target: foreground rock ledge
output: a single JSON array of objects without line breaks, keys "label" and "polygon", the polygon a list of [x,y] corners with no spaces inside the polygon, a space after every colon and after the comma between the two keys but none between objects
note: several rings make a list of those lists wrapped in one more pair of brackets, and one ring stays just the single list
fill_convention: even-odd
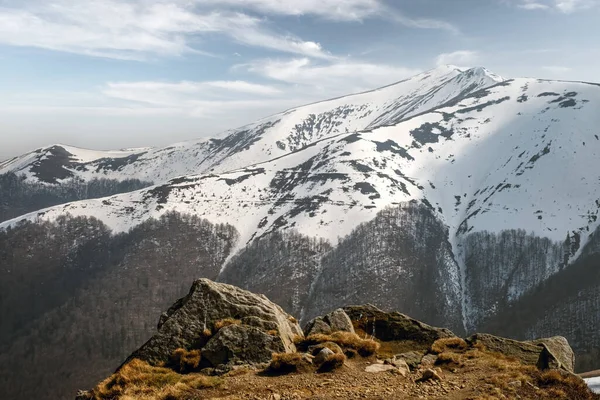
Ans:
[{"label": "foreground rock ledge", "polygon": [[[201,279],[194,282],[188,295],[178,301],[160,317],[157,333],[139,349],[133,353],[112,377],[103,382],[105,389],[128,383],[119,381],[118,373],[132,368],[147,371],[154,366],[165,366],[156,370],[158,374],[194,373],[181,379],[198,379],[209,392],[220,394],[206,375],[222,375],[240,368],[262,372],[275,353],[297,353],[295,339],[302,350],[306,350],[304,343],[314,340],[335,340],[337,333],[353,336],[359,341],[368,336],[377,339],[383,352],[344,362],[340,374],[350,380],[339,387],[339,391],[358,381],[363,386],[381,379],[387,382],[389,372],[407,379],[398,382],[405,390],[420,395],[448,394],[450,390],[471,390],[463,384],[452,382],[453,373],[461,380],[461,368],[473,382],[473,389],[478,393],[481,379],[488,379],[490,374],[507,375],[501,371],[519,370],[525,366],[538,367],[521,370],[528,374],[523,383],[517,379],[507,383],[512,391],[523,385],[522,393],[540,390],[532,382],[544,384],[549,378],[557,381],[556,385],[581,386],[580,379],[573,374],[574,354],[566,339],[561,337],[528,341],[518,341],[485,334],[476,334],[464,340],[457,337],[449,330],[430,326],[398,312],[385,312],[372,305],[353,306],[337,309],[322,317],[317,317],[307,324],[305,331],[310,337],[305,338],[296,320],[263,295],[258,295],[233,286]],[[314,355],[317,351],[340,354],[344,351],[335,342],[324,342],[307,348],[310,354],[290,354],[290,360],[295,358],[311,365],[318,359]],[[97,388],[90,392],[81,392],[77,398],[82,400],[120,398],[97,392]],[[595,398],[583,384],[583,399]],[[544,378],[539,371],[560,370]],[[190,369],[181,369],[181,359],[192,365]],[[479,367],[492,370],[475,377]],[[252,387],[257,384],[250,373],[247,384]],[[441,386],[431,386],[430,381],[442,381]],[[174,363],[175,353],[183,357]],[[474,362],[479,363],[477,368],[468,367]],[[402,349],[401,353],[388,353],[396,349]],[[445,368],[445,375],[437,365]],[[492,380],[486,386],[495,386]]]}]

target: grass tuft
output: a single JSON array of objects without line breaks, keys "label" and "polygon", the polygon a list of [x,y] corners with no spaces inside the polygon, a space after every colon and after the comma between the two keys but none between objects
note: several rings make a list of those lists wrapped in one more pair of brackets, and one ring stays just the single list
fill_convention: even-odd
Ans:
[{"label": "grass tuft", "polygon": [[449,350],[456,351],[463,351],[467,350],[469,346],[464,339],[456,337],[451,338],[444,338],[436,340],[431,346],[431,352],[435,354],[439,354]]},{"label": "grass tuft", "polygon": [[295,338],[296,343],[300,348],[305,350],[310,346],[327,342],[331,342],[335,343],[345,350],[348,349],[352,349],[358,352],[363,357],[368,357],[376,353],[380,345],[375,340],[369,339],[361,339],[357,334],[348,332],[343,332],[335,332],[330,335],[320,334],[310,335],[309,337],[300,339]]},{"label": "grass tuft", "polygon": [[274,353],[272,356],[272,360],[266,371],[270,374],[277,375],[282,375],[286,374],[299,372],[303,372],[307,371],[310,367],[307,361],[303,359],[301,354],[297,353]]},{"label": "grass tuft", "polygon": [[199,395],[198,390],[215,387],[221,384],[221,380],[217,378],[196,374],[182,375],[170,369],[162,367],[154,367],[143,361],[135,359],[122,367],[118,372],[102,382],[91,392],[93,400],[103,400],[124,399],[128,398],[144,400],[158,400],[186,398],[192,394]]},{"label": "grass tuft", "polygon": [[183,373],[187,373],[197,369],[201,360],[201,354],[200,350],[193,350],[189,351],[182,348],[178,348],[172,353],[171,358],[171,363],[177,368],[179,372]]},{"label": "grass tuft", "polygon": [[215,332],[227,326],[234,325],[240,325],[241,321],[236,319],[230,318],[224,318],[226,319],[219,320],[214,323],[214,328]]}]

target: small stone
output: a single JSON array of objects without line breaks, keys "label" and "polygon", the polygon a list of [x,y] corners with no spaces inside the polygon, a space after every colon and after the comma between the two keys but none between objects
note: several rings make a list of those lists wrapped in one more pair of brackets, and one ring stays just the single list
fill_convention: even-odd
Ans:
[{"label": "small stone", "polygon": [[423,373],[421,378],[418,380],[422,382],[431,381],[441,381],[442,379],[438,372],[432,369],[426,369]]},{"label": "small stone", "polygon": [[433,366],[437,360],[438,356],[433,354],[424,355],[421,361],[421,366],[423,366],[425,368],[429,368],[433,367]]},{"label": "small stone", "polygon": [[388,364],[392,365],[397,368],[397,369],[400,373],[403,376],[407,376],[405,375],[410,374],[410,368],[406,361],[402,359],[394,359],[396,358],[389,360]]},{"label": "small stone", "polygon": [[328,348],[323,348],[315,357],[314,362],[317,366],[321,364],[325,361],[328,356],[335,354],[333,351]]},{"label": "small stone", "polygon": [[392,365],[380,364],[373,364],[371,365],[370,365],[365,368],[365,372],[372,373],[378,373],[390,371],[398,369]]}]

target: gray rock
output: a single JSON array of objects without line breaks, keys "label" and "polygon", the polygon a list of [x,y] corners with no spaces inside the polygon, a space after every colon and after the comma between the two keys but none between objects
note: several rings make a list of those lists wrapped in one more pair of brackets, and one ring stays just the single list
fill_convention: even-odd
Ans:
[{"label": "gray rock", "polygon": [[370,373],[378,373],[396,370],[396,369],[397,368],[392,365],[386,364],[371,364],[365,368],[365,372]]},{"label": "gray rock", "polygon": [[319,365],[323,363],[326,359],[329,356],[335,354],[333,351],[328,348],[325,347],[316,355],[314,360],[314,364]]},{"label": "gray rock", "polygon": [[473,335],[465,340],[471,345],[482,344],[490,351],[497,352],[509,357],[513,357],[528,365],[536,365],[538,361],[542,348],[540,346],[527,342],[523,342],[487,334],[482,334],[478,333]]},{"label": "gray rock", "polygon": [[342,331],[347,332],[355,333],[353,325],[350,319],[343,309],[340,308],[328,314],[324,317],[324,321],[330,326],[332,332]]},{"label": "gray rock", "polygon": [[351,321],[355,321],[366,333],[372,335],[378,339],[384,341],[388,341],[411,340],[426,345],[430,345],[437,340],[441,338],[455,337],[454,333],[447,329],[433,327],[398,312],[385,312],[372,305],[367,305],[346,307],[343,309],[349,317]]},{"label": "gray rock", "polygon": [[250,317],[245,317],[241,319],[241,324],[256,327],[260,329],[265,331],[278,330],[278,323],[274,321],[268,321],[260,318],[256,316],[248,316]]},{"label": "gray rock", "polygon": [[574,372],[574,354],[566,339],[562,337],[556,337],[531,341],[518,341],[487,334],[475,334],[468,338],[467,342],[472,345],[477,343],[482,344],[489,350],[501,353],[507,356],[513,357],[528,365],[534,365],[541,369],[562,369],[572,373]]},{"label": "gray rock", "polygon": [[398,371],[401,375],[405,376],[410,373],[410,368],[408,364],[403,359],[391,358],[393,359],[388,359],[384,361],[384,364],[391,365],[393,365]]},{"label": "gray rock", "polygon": [[438,356],[433,354],[428,354],[422,357],[420,365],[425,368],[430,368],[434,366],[436,361],[437,361]]},{"label": "gray rock", "polygon": [[331,328],[328,323],[325,322],[323,317],[317,317],[310,321],[309,321],[305,327],[304,332],[305,336],[309,337],[308,336],[316,334],[323,334],[327,335],[331,333]]},{"label": "gray rock", "polygon": [[315,334],[330,334],[334,332],[341,331],[355,333],[355,331],[352,322],[344,310],[340,308],[322,317],[317,317],[307,323],[304,330],[305,336],[309,336]]},{"label": "gray rock", "polygon": [[442,379],[438,371],[431,369],[426,369],[423,373],[421,378],[418,379],[418,381],[422,381],[422,382],[430,380],[441,381]]},{"label": "gray rock", "polygon": [[545,338],[532,341],[530,343],[544,346],[545,351],[543,351],[538,362],[538,366],[542,369],[562,369],[573,373],[575,369],[575,358],[573,350],[570,346],[566,338],[561,336],[555,336],[557,337]]},{"label": "gray rock", "polygon": [[216,335],[211,338],[202,350],[202,358],[214,366],[235,363],[246,363],[250,364],[270,362],[273,353],[278,353],[285,352],[285,347],[280,337],[270,335],[266,333],[258,328],[245,325],[231,325],[220,329]]},{"label": "gray rock", "polygon": [[407,352],[395,355],[393,359],[397,359],[404,360],[410,368],[412,370],[416,370],[421,363],[421,362],[424,355],[423,353],[416,351],[410,351],[412,352]]},{"label": "gray rock", "polygon": [[[138,358],[153,364],[167,362],[176,348],[201,348],[207,345],[207,338],[202,334],[205,329],[215,332],[214,325],[217,321],[229,318],[241,320],[251,326],[241,325],[236,328],[223,328],[211,340],[219,336],[210,346],[213,361],[236,358],[263,363],[267,353],[275,348],[279,352],[296,352],[293,341],[294,335],[302,335],[302,331],[296,322],[276,304],[268,300],[265,296],[252,293],[230,285],[213,282],[207,279],[199,279],[193,283],[188,295],[178,301],[161,316],[158,326],[158,332],[147,342],[127,359]],[[252,350],[248,351],[234,346],[241,343],[251,346]],[[265,330],[277,330],[278,336],[267,335]],[[227,348],[234,353],[225,355],[221,354],[221,348]],[[267,346],[262,353],[255,348],[260,344]],[[232,334],[240,334],[239,338],[233,338]],[[258,360],[252,360],[253,353],[257,356]],[[203,350],[203,358],[207,357]],[[256,344],[251,342],[257,340]]]}]

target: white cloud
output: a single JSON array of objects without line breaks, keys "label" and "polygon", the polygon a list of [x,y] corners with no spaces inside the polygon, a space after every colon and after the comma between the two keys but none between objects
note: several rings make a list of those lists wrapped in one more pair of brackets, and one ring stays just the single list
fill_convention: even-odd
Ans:
[{"label": "white cloud", "polygon": [[433,19],[416,19],[405,16],[396,8],[389,7],[383,0],[194,0],[196,4],[203,5],[233,6],[242,9],[254,10],[262,13],[278,15],[299,16],[312,15],[324,19],[335,21],[362,21],[369,18],[381,18],[390,20],[412,28],[429,29],[441,29],[457,33],[459,29],[447,22]]},{"label": "white cloud", "polygon": [[264,20],[238,12],[211,10],[199,13],[190,2],[168,2],[156,0],[134,0],[127,2],[112,0],[91,0],[83,2],[75,0],[57,0],[50,2],[35,1],[19,3],[12,7],[0,7],[0,43],[17,46],[29,46],[89,55],[123,59],[145,59],[150,55],[175,56],[190,52],[203,52],[192,44],[196,36],[213,33],[225,35],[242,44],[319,58],[330,58],[319,43],[302,40],[290,34],[278,34],[266,28]]},{"label": "white cloud", "polygon": [[270,85],[239,81],[175,82],[108,82],[101,92],[106,96],[116,101],[123,102],[123,106],[135,111],[141,107],[155,107],[159,109],[178,110],[180,114],[201,117],[234,112],[254,112],[254,118],[276,112],[305,103],[376,88],[413,75],[421,71],[398,67],[340,60],[329,63],[316,63],[308,58],[286,60],[260,60],[250,64],[238,65],[233,70],[243,70],[277,82]]},{"label": "white cloud", "polygon": [[436,59],[436,65],[445,65],[449,64],[454,65],[470,67],[474,66],[478,62],[480,58],[479,54],[475,51],[466,50],[454,51],[456,52],[446,53],[440,54]]},{"label": "white cloud", "polygon": [[233,69],[243,69],[267,78],[295,85],[294,90],[312,94],[317,96],[333,96],[347,94],[363,90],[373,89],[413,75],[421,71],[413,69],[382,64],[376,64],[343,60],[338,60],[328,64],[317,63],[307,58],[286,60],[259,60],[248,64],[238,65]]},{"label": "white cloud", "polygon": [[570,13],[591,8],[600,4],[600,0],[518,0],[517,7],[528,10],[553,10],[564,13]]},{"label": "white cloud", "polygon": [[309,15],[336,21],[359,21],[372,17],[389,19],[413,28],[442,29],[457,32],[456,28],[446,22],[427,19],[411,19],[388,7],[380,0],[140,0],[52,0],[6,0],[0,3],[0,43],[16,46],[27,46],[109,58],[141,60],[156,56],[178,56],[190,52],[205,53],[197,45],[196,37],[217,34],[226,36],[241,44],[317,58],[331,58],[318,42],[303,40],[288,33],[275,32],[267,27],[272,23],[267,19],[248,14],[254,12],[277,15]]},{"label": "white cloud", "polygon": [[551,8],[547,5],[533,2],[526,2],[526,3],[518,5],[519,8],[522,8],[528,10],[532,10],[547,9]]},{"label": "white cloud", "polygon": [[195,0],[196,4],[203,5],[233,6],[238,8],[251,9],[264,13],[271,14],[296,16],[309,15],[315,15],[325,19],[337,21],[360,21],[373,16],[381,16],[386,8],[380,0],[268,0]]}]

